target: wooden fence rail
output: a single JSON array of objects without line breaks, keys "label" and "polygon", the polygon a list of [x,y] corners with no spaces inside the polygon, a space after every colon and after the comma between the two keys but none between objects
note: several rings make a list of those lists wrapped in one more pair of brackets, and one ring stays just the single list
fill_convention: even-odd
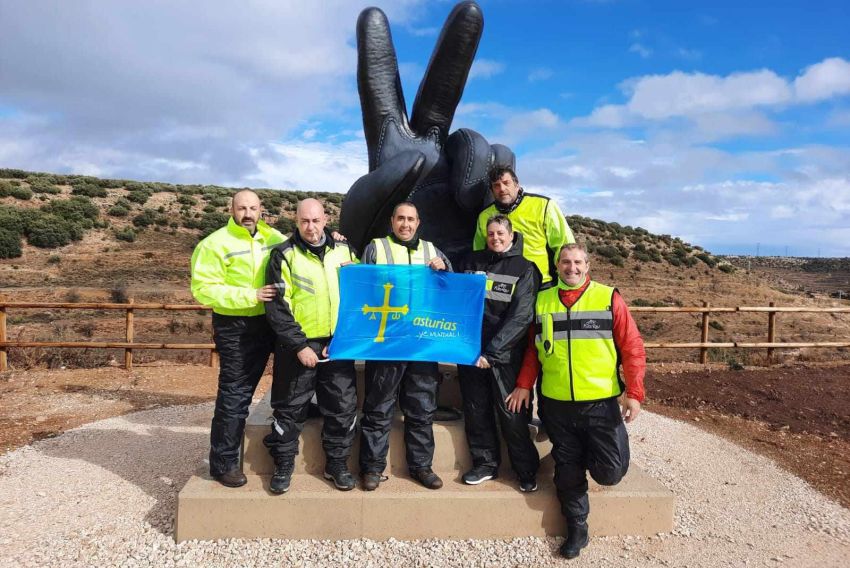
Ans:
[{"label": "wooden fence rail", "polygon": [[[135,303],[132,298],[126,303],[0,302],[0,372],[8,370],[7,354],[8,348],[100,348],[124,350],[124,367],[131,370],[133,363],[133,351],[149,349],[182,350],[206,350],[210,352],[209,364],[214,367],[218,366],[218,354],[213,343],[167,343],[135,342],[135,313],[140,310],[187,311],[210,311],[206,306],[181,304]],[[841,348],[850,347],[850,341],[812,342],[775,342],[777,314],[782,312],[805,313],[850,313],[850,307],[822,307],[774,306],[773,302],[768,306],[712,307],[706,301],[701,307],[662,307],[636,306],[628,308],[634,313],[690,313],[701,314],[700,342],[669,343],[663,342],[644,342],[647,349],[699,349],[699,362],[706,364],[709,349],[767,349],[767,364],[772,364],[776,348]],[[125,310],[125,342],[77,342],[9,341],[7,333],[7,309],[64,309]],[[768,314],[767,342],[708,342],[711,313],[741,313],[759,312]]]}]

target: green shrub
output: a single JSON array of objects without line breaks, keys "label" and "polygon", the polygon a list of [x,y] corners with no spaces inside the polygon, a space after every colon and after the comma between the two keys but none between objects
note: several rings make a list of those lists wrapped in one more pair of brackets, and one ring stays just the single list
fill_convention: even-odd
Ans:
[{"label": "green shrub", "polygon": [[0,205],[0,229],[8,231],[14,234],[20,235],[24,234],[26,225],[25,221],[21,213],[17,208]]},{"label": "green shrub", "polygon": [[20,235],[6,229],[0,228],[0,258],[14,258],[22,256],[21,240]]},{"label": "green shrub", "polygon": [[184,194],[179,194],[176,199],[177,203],[183,205],[192,206],[196,205],[197,202],[192,196]]},{"label": "green shrub", "polygon": [[73,185],[72,194],[80,196],[91,197],[107,197],[108,193],[106,189],[94,183],[85,182]]},{"label": "green shrub", "polygon": [[20,200],[29,200],[33,197],[33,192],[28,188],[21,186],[13,187],[11,188],[10,195]]},{"label": "green shrub", "polygon": [[208,204],[214,207],[223,207],[229,205],[230,198],[226,196],[213,196],[207,200]]},{"label": "green shrub", "polygon": [[154,224],[157,220],[158,214],[154,210],[150,209],[144,209],[141,213],[137,215],[133,218],[132,222],[134,226],[143,228]]},{"label": "green shrub", "polygon": [[138,204],[143,205],[148,201],[152,194],[150,191],[144,190],[133,190],[128,193],[127,198],[128,200]]},{"label": "green shrub", "polygon": [[108,215],[116,217],[126,217],[129,213],[129,209],[125,207],[118,204],[114,204],[108,211]]},{"label": "green shrub", "polygon": [[38,177],[36,178],[28,178],[27,181],[29,184],[32,191],[36,193],[45,194],[57,194],[61,192],[60,188],[55,185],[53,179],[44,177]]},{"label": "green shrub", "polygon": [[298,228],[294,220],[284,216],[280,216],[273,226],[282,233],[287,234],[292,233]]},{"label": "green shrub", "polygon": [[136,234],[134,230],[130,227],[126,227],[120,230],[116,230],[114,234],[116,239],[121,241],[130,242],[134,242],[136,239]]},{"label": "green shrub", "polygon": [[632,255],[636,260],[644,262],[648,262],[651,260],[651,256],[645,252],[638,251],[634,251]]},{"label": "green shrub", "polygon": [[710,320],[709,323],[709,327],[716,330],[720,331],[724,331],[725,330],[725,326],[720,322],[716,320]]},{"label": "green shrub", "polygon": [[727,264],[722,264],[718,266],[719,270],[720,270],[725,273],[733,273],[737,270],[736,269],[733,265],[726,263]]},{"label": "green shrub", "polygon": [[80,224],[88,228],[92,226],[91,222],[98,218],[99,214],[99,208],[88,197],[82,196],[74,196],[67,200],[56,199],[46,204],[42,205],[41,210],[47,213],[51,213],[68,221]]},{"label": "green shrub", "polygon": [[17,169],[7,169],[3,168],[5,169],[0,169],[0,177],[4,178],[8,178],[25,179],[31,174],[23,170]]},{"label": "green shrub", "polygon": [[61,262],[61,256],[57,254],[53,254],[48,257],[47,262],[48,265],[53,265],[62,263]]},{"label": "green shrub", "polygon": [[695,255],[695,257],[703,262],[708,266],[712,268],[717,264],[715,260],[708,254],[704,252]]},{"label": "green shrub", "polygon": [[[30,222],[27,228],[27,239],[30,244],[42,248],[53,248],[66,245],[72,240],[78,240],[81,236],[82,230],[80,228],[78,233],[72,232],[75,227],[74,225],[59,217],[52,215],[41,215]],[[72,237],[79,235],[76,239]]]}]

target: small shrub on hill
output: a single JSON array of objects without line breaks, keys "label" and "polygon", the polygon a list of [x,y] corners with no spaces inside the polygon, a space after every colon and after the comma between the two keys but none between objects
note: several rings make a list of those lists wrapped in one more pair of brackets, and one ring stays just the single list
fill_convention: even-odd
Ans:
[{"label": "small shrub on hill", "polygon": [[23,170],[17,169],[8,169],[4,168],[0,170],[0,177],[4,178],[8,178],[25,179],[31,174]]},{"label": "small shrub on hill", "polygon": [[116,217],[126,217],[129,213],[129,209],[120,205],[114,204],[108,211],[108,215]]},{"label": "small shrub on hill", "polygon": [[733,265],[726,263],[728,264],[722,264],[718,266],[719,270],[720,270],[725,273],[733,273],[737,270],[736,269]]},{"label": "small shrub on hill", "polygon": [[85,182],[73,185],[72,194],[82,196],[93,198],[96,197],[100,198],[109,196],[105,188],[101,187],[95,183]]},{"label": "small shrub on hill", "polygon": [[297,228],[295,221],[289,218],[284,216],[280,216],[273,226],[279,231],[284,234],[288,234],[294,232]]},{"label": "small shrub on hill", "polygon": [[60,188],[55,185],[53,179],[45,177],[31,177],[26,179],[30,186],[30,188],[33,192],[43,194],[57,194],[61,192]]},{"label": "small shrub on hill", "polygon": [[22,200],[30,200],[33,196],[33,192],[29,188],[21,186],[13,186],[9,192],[11,196],[17,199]]},{"label": "small shrub on hill", "polygon": [[0,228],[8,231],[14,234],[20,235],[24,234],[26,225],[25,221],[21,213],[17,208],[0,205]]},{"label": "small shrub on hill", "polygon": [[230,197],[217,195],[209,198],[207,201],[209,205],[217,208],[219,207],[223,207],[228,205],[230,201]]},{"label": "small shrub on hill", "polygon": [[15,233],[0,227],[0,258],[14,258],[22,256],[21,239],[20,234]]},{"label": "small shrub on hill", "polygon": [[179,194],[176,199],[177,203],[183,205],[192,206],[196,205],[197,201],[191,195],[183,194]]},{"label": "small shrub on hill", "polygon": [[82,235],[82,229],[54,215],[42,214],[29,223],[27,227],[27,239],[30,244],[42,248],[54,248],[66,245],[72,240],[79,240]]},{"label": "small shrub on hill", "polygon": [[155,224],[157,220],[160,215],[155,211],[151,209],[144,209],[141,213],[137,215],[133,218],[132,222],[134,226],[143,228]]},{"label": "small shrub on hill", "polygon": [[115,231],[115,238],[118,240],[128,242],[134,242],[136,239],[136,234],[134,230],[130,227],[126,227]]},{"label": "small shrub on hill", "polygon": [[148,201],[152,194],[150,191],[144,190],[131,190],[128,194],[126,198],[131,201],[140,205],[144,205]]},{"label": "small shrub on hill", "polygon": [[695,257],[703,262],[712,269],[717,263],[709,254],[703,252],[695,255]]},{"label": "small shrub on hill", "polygon": [[89,198],[82,196],[75,196],[67,200],[55,199],[46,204],[42,205],[41,210],[47,213],[53,214],[70,222],[81,224],[86,228],[90,228],[93,221],[97,219],[99,215],[99,208]]}]

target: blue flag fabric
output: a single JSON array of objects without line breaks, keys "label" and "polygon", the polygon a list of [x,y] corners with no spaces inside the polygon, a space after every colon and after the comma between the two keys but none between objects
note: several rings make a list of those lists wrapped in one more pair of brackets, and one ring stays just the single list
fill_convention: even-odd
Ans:
[{"label": "blue flag fabric", "polygon": [[329,357],[334,359],[422,361],[467,364],[474,364],[479,356],[486,278],[479,274],[457,274],[434,270],[426,266],[372,265],[344,265],[340,270],[340,302],[337,327],[329,347]]}]

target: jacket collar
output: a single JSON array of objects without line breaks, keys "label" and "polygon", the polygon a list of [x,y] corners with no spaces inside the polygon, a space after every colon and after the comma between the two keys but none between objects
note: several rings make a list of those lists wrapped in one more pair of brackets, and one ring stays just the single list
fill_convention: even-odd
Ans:
[{"label": "jacket collar", "polygon": [[412,239],[408,241],[402,241],[397,238],[391,231],[387,237],[393,242],[399,245],[406,247],[412,251],[416,251],[419,247],[420,241],[418,230]]},{"label": "jacket collar", "polygon": [[502,205],[497,201],[494,202],[496,208],[499,212],[503,214],[507,214],[517,209],[524,197],[524,189],[520,187],[516,198],[512,204],[506,205]]},{"label": "jacket collar", "polygon": [[[254,238],[246,228],[236,223],[236,222],[232,216],[230,215],[227,226],[228,232],[240,238]],[[263,220],[258,220],[256,233],[260,235],[262,238],[266,238],[272,231],[271,227]]]},{"label": "jacket collar", "polygon": [[[296,245],[304,251],[306,251],[312,248],[317,248],[319,245],[313,245],[305,241],[301,236],[297,229],[293,233],[291,239],[295,245]],[[324,247],[332,249],[335,247],[335,242],[329,230],[326,228],[324,230],[325,238]]]}]

